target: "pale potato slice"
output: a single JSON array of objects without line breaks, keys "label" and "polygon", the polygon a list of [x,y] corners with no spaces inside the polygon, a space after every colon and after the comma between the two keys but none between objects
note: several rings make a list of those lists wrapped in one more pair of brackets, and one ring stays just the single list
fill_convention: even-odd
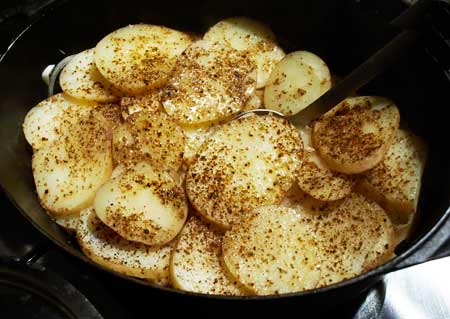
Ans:
[{"label": "pale potato slice", "polygon": [[102,75],[116,87],[125,92],[131,94],[137,94],[149,89],[162,86],[165,82],[173,67],[178,56],[190,45],[192,41],[190,36],[186,34],[166,27],[144,24],[138,24],[124,27],[113,32],[104,37],[97,45],[95,49],[95,64]]},{"label": "pale potato slice", "polygon": [[397,106],[391,101],[386,98],[365,96],[361,97],[348,98],[336,106],[313,123],[312,141],[321,158],[325,161],[332,170],[347,174],[360,173],[376,166],[383,158],[391,145],[399,126],[400,116]]},{"label": "pale potato slice", "polygon": [[322,202],[305,199],[302,204],[296,207],[299,213],[303,215],[305,221],[310,223],[317,236],[317,245],[321,261],[322,274],[319,287],[328,285],[357,276],[383,263],[392,256],[395,240],[393,227],[386,213],[379,205],[359,194],[353,193],[344,199],[332,202]]},{"label": "pale potato slice", "polygon": [[162,112],[141,111],[130,115],[125,122],[116,129],[113,134],[113,155],[115,163],[135,163],[145,160],[157,166],[171,170],[176,172],[180,167],[183,160],[183,153],[185,146],[185,139],[183,131],[168,115]]},{"label": "pale potato slice", "polygon": [[182,128],[185,135],[186,139],[185,147],[183,155],[184,162],[188,165],[192,164],[195,160],[199,150],[207,138],[221,125],[221,121],[214,121],[210,122],[206,122],[197,124],[189,125],[183,125]]},{"label": "pale potato slice", "polygon": [[299,169],[297,181],[300,187],[304,192],[316,199],[324,201],[331,201],[340,199],[350,194],[355,183],[355,179],[353,176],[331,171],[327,165],[319,156],[311,144],[311,129],[308,127],[304,127],[300,132],[303,141],[305,152]]},{"label": "pale potato slice", "polygon": [[258,89],[252,94],[245,104],[242,110],[242,111],[246,111],[255,109],[259,109],[264,108],[264,101],[263,103],[264,95],[264,90],[260,89]]},{"label": "pale potato slice", "polygon": [[171,241],[180,231],[187,217],[187,202],[183,190],[168,173],[157,169],[145,162],[140,162],[133,166],[126,167],[121,174],[115,174],[116,177],[110,179],[98,190],[94,202],[94,207],[98,217],[121,236],[128,240],[135,241],[150,245],[163,245]]},{"label": "pale potato slice", "polygon": [[265,206],[257,209],[247,216],[241,223],[233,225],[231,229],[225,233],[222,246],[224,263],[227,268],[240,283],[256,294],[261,295],[279,294],[306,290],[315,288],[321,277],[320,259],[316,241],[313,231],[309,224],[302,221],[302,217],[295,209],[278,206]]},{"label": "pale potato slice", "polygon": [[84,51],[75,55],[69,63],[65,66],[60,75],[59,82],[62,89],[67,94],[79,99],[86,100],[90,100],[100,102],[112,102],[118,100],[120,92],[116,89],[101,75],[96,66],[94,60],[94,49],[93,48]]},{"label": "pale potato slice", "polygon": [[313,53],[308,51],[297,51],[291,54],[296,56],[296,58],[311,66],[316,76],[319,78],[321,87],[324,92],[330,89],[333,83],[331,75],[329,69],[327,65],[320,57]]},{"label": "pale potato slice", "polygon": [[67,231],[71,233],[75,233],[76,232],[79,220],[79,214],[78,214],[73,215],[56,217],[55,222],[62,227]]},{"label": "pale potato slice", "polygon": [[279,203],[294,183],[302,151],[302,142],[297,130],[286,120],[270,115],[259,116],[251,115],[225,124],[204,142],[196,160],[189,168],[186,180],[186,191],[193,206],[204,218],[224,229],[228,229],[232,223],[239,223],[240,219],[249,211],[259,206]]},{"label": "pale potato slice", "polygon": [[93,106],[92,104],[86,103],[72,98],[65,94],[61,93],[52,96],[44,100],[30,110],[25,117],[23,124],[23,132],[28,143],[36,150],[50,144],[61,136],[61,123],[64,122],[76,120],[84,111],[89,111]]},{"label": "pale potato slice", "polygon": [[223,43],[237,50],[244,51],[248,54],[257,67],[257,80],[256,87],[261,88],[265,86],[270,74],[278,61],[279,61],[286,55],[281,47],[276,43],[276,39],[274,34],[268,27],[257,21],[243,17],[234,17],[220,21],[209,29],[204,35],[204,39],[213,42]]},{"label": "pale potato slice", "polygon": [[392,219],[395,223],[406,223],[410,218],[410,216],[416,212],[421,185],[421,179],[425,165],[426,153],[426,148],[425,144],[421,139],[410,132],[402,130],[398,130],[393,142],[381,163],[363,174],[359,185],[360,189],[365,195],[374,199],[389,212]]},{"label": "pale potato slice", "polygon": [[81,212],[76,237],[81,249],[86,256],[95,262],[105,267],[126,275],[140,278],[144,278],[161,285],[168,285],[169,281],[169,269],[170,257],[174,244],[173,242],[161,247],[152,247],[139,243],[126,240],[102,223],[102,221],[97,217],[93,208],[87,208]]},{"label": "pale potato slice", "polygon": [[194,43],[187,49],[178,60],[167,85],[163,90],[162,97],[162,103],[167,113],[180,123],[191,124],[218,120],[227,118],[240,111],[255,89],[256,67],[244,53],[227,46],[202,40]]},{"label": "pale potato slice", "polygon": [[316,65],[314,67],[304,60],[302,51],[298,51],[286,55],[281,61],[277,63],[270,76],[267,82],[264,93],[264,104],[266,108],[275,110],[281,112],[286,115],[294,115],[302,110],[328,90],[331,84],[330,80],[323,85],[321,78],[322,74],[316,71]]},{"label": "pale potato slice", "polygon": [[126,120],[129,116],[135,113],[142,111],[146,111],[153,112],[160,111],[163,109],[160,101],[160,90],[152,90],[141,95],[133,96],[126,96],[122,97],[120,101],[120,105],[122,113],[122,117]]},{"label": "pale potato slice", "polygon": [[112,158],[110,133],[103,117],[93,110],[74,121],[65,121],[60,128],[62,132],[60,139],[38,150],[33,154],[32,163],[33,175],[41,205],[53,216],[65,216],[72,215],[91,205],[97,190],[109,177],[112,170]]},{"label": "pale potato slice", "polygon": [[192,216],[185,225],[178,238],[178,241],[172,254],[170,268],[171,282],[174,287],[182,290],[208,294],[223,295],[242,295],[244,293],[235,282],[228,278],[222,267],[220,258],[221,254],[222,240],[222,234],[216,232],[209,227],[196,217]]}]

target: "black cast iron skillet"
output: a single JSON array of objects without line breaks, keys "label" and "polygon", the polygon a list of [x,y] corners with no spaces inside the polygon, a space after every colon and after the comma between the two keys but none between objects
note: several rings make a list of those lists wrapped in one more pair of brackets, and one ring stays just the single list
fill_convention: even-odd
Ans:
[{"label": "black cast iron skillet", "polygon": [[419,205],[419,220],[411,237],[398,248],[398,257],[367,273],[347,281],[320,289],[277,296],[255,297],[229,297],[201,295],[158,286],[118,274],[93,263],[82,254],[73,238],[55,224],[39,205],[31,173],[31,150],[24,139],[21,124],[28,110],[46,97],[46,87],[40,77],[43,68],[62,59],[66,55],[72,54],[94,46],[104,35],[127,24],[142,22],[165,25],[173,28],[201,33],[221,18],[239,15],[255,18],[271,26],[286,52],[302,49],[317,53],[328,63],[333,73],[345,75],[386,42],[393,32],[386,23],[406,8],[401,2],[387,0],[376,2],[342,0],[330,1],[295,1],[245,2],[232,0],[215,2],[197,1],[174,2],[123,0],[119,1],[53,1],[47,9],[31,18],[24,16],[18,18],[26,26],[0,58],[0,184],[11,200],[36,228],[64,250],[83,261],[132,283],[135,290],[161,294],[187,302],[220,306],[226,304],[220,311],[232,311],[236,305],[256,306],[261,310],[267,306],[326,307],[357,296],[380,279],[384,274],[431,259],[449,233],[450,197],[450,164],[447,156],[449,144],[448,121],[444,109],[449,103],[450,81],[430,54],[433,34],[424,29],[424,38],[398,64],[363,88],[360,93],[386,96],[394,100],[400,108],[403,123],[427,141],[430,150]]}]

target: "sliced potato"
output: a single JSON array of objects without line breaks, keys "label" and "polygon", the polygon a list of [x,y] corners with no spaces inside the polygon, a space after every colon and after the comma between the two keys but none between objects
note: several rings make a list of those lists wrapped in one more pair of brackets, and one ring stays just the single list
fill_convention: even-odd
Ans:
[{"label": "sliced potato", "polygon": [[263,104],[264,94],[264,90],[258,89],[252,94],[245,104],[242,110],[242,111],[246,111],[256,109],[264,108],[264,102]]},{"label": "sliced potato", "polygon": [[223,119],[239,112],[255,89],[255,66],[244,53],[223,45],[202,40],[194,43],[184,52],[177,62],[174,71],[162,93],[162,103],[167,113],[180,123],[187,124],[193,124]]},{"label": "sliced potato", "polygon": [[416,212],[421,185],[421,179],[425,165],[426,153],[426,147],[424,142],[412,133],[402,130],[398,130],[393,142],[381,163],[363,174],[360,185],[360,191],[377,201],[381,206],[385,207],[390,214],[392,220],[396,223],[406,223],[410,218],[410,216]]},{"label": "sliced potato", "polygon": [[144,93],[146,94],[135,96],[126,96],[122,97],[120,101],[120,105],[122,112],[122,116],[125,120],[131,115],[138,112],[143,111],[154,112],[162,110],[162,106],[160,100],[160,90],[152,90],[149,92]]},{"label": "sliced potato", "polygon": [[194,162],[199,151],[202,145],[209,136],[220,126],[221,122],[214,121],[212,122],[206,122],[198,124],[190,125],[184,125],[182,126],[186,139],[185,147],[183,155],[184,162],[189,165]]},{"label": "sliced potato", "polygon": [[162,86],[165,82],[174,65],[177,58],[192,42],[191,37],[186,34],[166,27],[144,24],[138,24],[124,27],[113,32],[104,37],[97,45],[95,49],[95,64],[102,75],[116,87],[125,92],[131,94],[136,94],[141,93],[149,89]]},{"label": "sliced potato", "polygon": [[97,216],[107,225],[127,240],[135,241],[150,245],[163,245],[174,239],[181,229],[187,217],[187,204],[183,189],[173,179],[168,173],[156,169],[146,162],[142,162],[126,168],[120,168],[124,173],[113,175],[117,176],[109,180],[98,190],[94,202],[94,206]]},{"label": "sliced potato", "polygon": [[327,65],[320,57],[313,53],[308,51],[297,51],[291,54],[296,56],[296,58],[300,60],[307,65],[311,66],[316,76],[320,79],[321,91],[325,92],[326,91],[331,88],[332,84],[333,84],[331,75],[329,69]]},{"label": "sliced potato", "polygon": [[62,227],[67,231],[71,233],[75,233],[76,232],[79,220],[79,214],[74,214],[76,215],[65,216],[55,217],[55,222]]},{"label": "sliced potato", "polygon": [[157,166],[171,170],[176,171],[180,168],[183,158],[183,153],[185,146],[185,139],[183,131],[169,116],[164,113],[160,112],[141,111],[133,114],[127,118],[127,120],[116,129],[113,134],[113,154],[115,163],[135,163],[145,160]]},{"label": "sliced potato", "polygon": [[223,43],[237,50],[244,51],[248,54],[257,67],[257,82],[256,87],[260,88],[264,87],[270,74],[278,61],[279,61],[286,55],[281,47],[277,45],[275,37],[272,31],[268,27],[257,21],[243,17],[234,17],[220,21],[209,29],[204,35],[204,39],[213,42]]},{"label": "sliced potato", "polygon": [[58,139],[61,135],[61,127],[63,122],[74,121],[86,111],[88,112],[94,105],[70,98],[67,94],[60,93],[46,99],[31,109],[27,114],[23,123],[23,131],[26,139],[35,151],[49,144]]},{"label": "sliced potato", "polygon": [[33,174],[37,192],[42,206],[54,216],[65,216],[72,215],[91,205],[97,190],[110,176],[112,169],[112,158],[110,134],[103,117],[99,116],[97,112],[93,111],[80,117],[75,121],[66,121],[61,127],[62,135],[60,139],[38,150],[33,154],[32,163]]},{"label": "sliced potato", "polygon": [[308,126],[300,130],[305,150],[302,162],[299,169],[298,176],[298,184],[303,191],[314,198],[324,201],[331,201],[340,199],[351,193],[355,180],[353,176],[331,171],[324,161],[318,156],[311,144],[311,130]]},{"label": "sliced potato", "polygon": [[286,120],[270,115],[261,116],[251,115],[225,124],[204,142],[196,160],[189,168],[186,180],[186,188],[188,196],[195,209],[206,219],[224,229],[228,229],[232,223],[237,223],[249,211],[257,207],[270,204],[279,203],[293,184],[300,161],[302,146],[301,138],[295,128]]},{"label": "sliced potato", "polygon": [[392,101],[384,98],[367,96],[361,97],[348,98],[318,119],[313,126],[312,141],[321,158],[325,161],[332,170],[347,174],[360,173],[376,166],[383,158],[391,145],[399,126],[400,116],[398,109]]},{"label": "sliced potato", "polygon": [[295,209],[278,206],[265,206],[257,209],[247,216],[241,223],[233,225],[231,229],[225,233],[222,246],[224,263],[229,271],[240,283],[253,292],[259,295],[279,294],[300,291],[315,288],[321,277],[319,252],[313,231],[308,224],[302,221],[302,217]]},{"label": "sliced potato", "polygon": [[244,292],[238,287],[236,283],[229,279],[222,267],[220,258],[221,254],[222,240],[222,234],[218,233],[211,229],[198,218],[193,216],[187,222],[179,236],[178,241],[172,255],[170,268],[171,282],[174,287],[182,290],[203,293],[221,295],[242,295]]},{"label": "sliced potato", "polygon": [[69,95],[82,100],[90,100],[100,102],[110,102],[118,100],[120,92],[116,89],[101,75],[96,66],[94,60],[94,49],[88,49],[74,56],[70,62],[65,66],[60,75],[59,80],[62,90]]},{"label": "sliced potato", "polygon": [[[264,93],[264,103],[266,108],[279,111],[286,115],[292,115],[298,113],[328,90],[331,85],[331,79],[324,80],[320,77],[326,72],[316,71],[317,65],[312,66],[309,62],[304,60],[303,51],[297,51],[287,55],[276,65],[269,78]],[[325,68],[326,64],[319,64]]]},{"label": "sliced potato", "polygon": [[87,257],[99,264],[120,273],[130,276],[141,278],[145,278],[162,285],[168,285],[169,281],[169,269],[170,257],[174,244],[170,243],[162,247],[152,247],[139,243],[126,240],[102,223],[100,219],[97,217],[93,208],[89,208],[82,211],[80,215],[80,219],[77,230],[77,240],[82,250]]}]

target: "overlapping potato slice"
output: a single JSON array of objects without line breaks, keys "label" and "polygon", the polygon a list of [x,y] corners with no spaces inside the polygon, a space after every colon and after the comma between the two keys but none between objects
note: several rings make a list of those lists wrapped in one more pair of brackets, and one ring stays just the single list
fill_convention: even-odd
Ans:
[{"label": "overlapping potato slice", "polygon": [[309,52],[303,51],[296,51],[287,55],[276,65],[269,78],[266,85],[264,95],[264,103],[266,108],[279,111],[286,115],[292,115],[298,113],[328,90],[331,86],[331,77],[327,66],[320,58]]},{"label": "overlapping potato slice", "polygon": [[242,111],[246,111],[256,109],[264,108],[264,102],[263,104],[264,94],[264,90],[260,89],[258,89],[252,94],[245,104],[242,110]]},{"label": "overlapping potato slice", "polygon": [[317,244],[321,261],[322,274],[319,286],[324,286],[354,277],[383,263],[392,256],[395,241],[393,227],[386,213],[379,205],[359,194],[353,193],[344,199],[332,202],[305,201],[296,208],[312,226],[317,236]]},{"label": "overlapping potato slice", "polygon": [[222,246],[224,263],[232,275],[242,284],[254,293],[260,295],[279,294],[300,291],[315,288],[320,279],[321,273],[319,252],[313,231],[308,223],[302,222],[302,217],[295,209],[279,206],[264,206],[255,210],[238,224],[233,225],[231,229],[225,233]]},{"label": "overlapping potato slice", "polygon": [[177,61],[173,72],[162,94],[162,103],[167,113],[180,123],[193,124],[224,119],[240,111],[255,89],[255,81],[256,71],[255,66],[245,53],[236,50],[230,47],[204,40],[200,40],[192,44]]},{"label": "overlapping potato slice", "polygon": [[135,96],[125,96],[120,99],[120,104],[122,116],[125,120],[131,115],[138,112],[143,111],[154,112],[162,110],[162,106],[160,100],[160,90],[152,90],[141,95]]},{"label": "overlapping potato slice", "polygon": [[276,38],[272,31],[268,27],[257,21],[243,17],[233,17],[221,21],[214,25],[205,33],[204,38],[206,40],[225,44],[237,50],[245,51],[257,67],[257,80],[256,87],[261,88],[265,86],[270,74],[278,61],[280,61],[285,55],[284,51],[276,42]]},{"label": "overlapping potato slice", "polygon": [[166,27],[144,24],[138,24],[124,27],[113,32],[104,37],[97,45],[95,49],[95,64],[102,75],[116,87],[125,92],[131,94],[137,94],[152,88],[162,86],[165,82],[174,65],[177,58],[192,42],[191,37],[186,34]]},{"label": "overlapping potato slice", "polygon": [[121,173],[116,174],[99,189],[94,200],[94,206],[97,216],[108,226],[127,240],[135,241],[150,245],[163,245],[174,239],[181,229],[187,217],[187,203],[184,192],[180,185],[166,172],[155,168],[145,162],[141,162],[126,168],[119,166]]},{"label": "overlapping potato slice", "polygon": [[110,132],[104,118],[94,109],[74,120],[63,122],[59,129],[62,133],[60,139],[38,150],[33,154],[32,163],[33,174],[37,192],[42,206],[54,216],[65,216],[72,215],[91,205],[97,190],[110,176],[112,169],[112,158]]},{"label": "overlapping potato slice", "polygon": [[227,229],[233,223],[237,222],[249,211],[257,207],[280,202],[295,181],[295,175],[299,166],[302,149],[302,142],[297,130],[284,119],[270,115],[261,116],[251,115],[225,124],[204,142],[196,160],[189,168],[186,180],[186,188],[189,199],[197,211],[206,219],[222,228]]},{"label": "overlapping potato slice", "polygon": [[180,234],[171,259],[171,282],[174,287],[180,289],[187,291],[220,295],[241,295],[244,293],[227,275],[222,267],[220,258],[221,254],[222,240],[222,235],[213,230],[196,217],[192,216],[187,222]]},{"label": "overlapping potato slice", "polygon": [[75,215],[64,216],[60,216],[55,218],[55,222],[62,227],[67,231],[73,233],[75,233],[77,229],[79,220],[79,214],[73,214]]},{"label": "overlapping potato slice", "polygon": [[185,137],[182,129],[166,114],[162,112],[140,111],[129,116],[126,121],[117,128],[113,134],[113,154],[115,163],[136,163],[144,160],[153,163],[154,165],[174,171],[178,170],[182,164],[185,145]]},{"label": "overlapping potato slice", "polygon": [[412,133],[402,130],[398,130],[393,142],[383,160],[373,168],[362,175],[360,186],[360,190],[367,196],[372,198],[386,208],[394,222],[399,223],[406,223],[412,214],[416,213],[421,184],[421,179],[425,165],[426,153],[426,148],[424,142]]},{"label": "overlapping potato slice", "polygon": [[62,135],[61,126],[65,125],[64,123],[76,121],[78,117],[87,112],[93,107],[93,104],[83,102],[72,98],[65,94],[61,93],[50,97],[44,100],[30,110],[25,117],[23,124],[23,131],[26,139],[31,146],[36,150],[41,148],[49,144],[58,139]]},{"label": "overlapping potato slice", "polygon": [[360,173],[374,167],[381,161],[388,150],[394,138],[399,125],[400,115],[396,105],[389,100],[382,97],[360,97],[348,98],[318,119],[313,126],[312,141],[321,158],[325,161],[332,170],[348,174]]},{"label": "overlapping potato slice", "polygon": [[162,285],[167,285],[169,282],[169,269],[170,257],[174,244],[170,243],[160,247],[152,247],[139,243],[126,240],[102,223],[100,219],[97,217],[93,208],[89,208],[82,211],[80,215],[80,219],[77,230],[77,240],[82,250],[86,256],[95,262],[105,267],[126,275],[141,278],[145,278]]},{"label": "overlapping potato slice", "polygon": [[78,99],[89,100],[100,102],[111,102],[117,100],[120,92],[116,89],[101,75],[96,66],[94,60],[94,49],[89,49],[75,55],[69,63],[65,66],[60,75],[59,79],[60,85],[64,92]]},{"label": "overlapping potato slice", "polygon": [[351,193],[355,180],[353,176],[331,171],[326,164],[317,154],[317,153],[311,144],[311,130],[309,127],[305,127],[300,132],[303,142],[305,151],[302,162],[299,169],[298,176],[298,183],[301,189],[309,195],[319,200],[326,201],[331,201],[340,199]]}]

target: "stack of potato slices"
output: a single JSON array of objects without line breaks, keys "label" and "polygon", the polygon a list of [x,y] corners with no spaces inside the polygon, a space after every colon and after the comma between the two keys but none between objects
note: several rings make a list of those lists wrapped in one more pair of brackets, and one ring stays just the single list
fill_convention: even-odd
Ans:
[{"label": "stack of potato slices", "polygon": [[395,246],[408,236],[417,208],[426,153],[425,144],[413,133],[399,129],[400,115],[396,106],[390,99],[368,96],[348,98],[308,126],[296,128],[285,119],[271,115],[250,115],[233,120],[241,111],[266,107],[290,115],[299,113],[332,86],[330,70],[323,60],[311,52],[298,51],[285,54],[270,28],[254,20],[238,17],[221,20],[200,37],[165,27],[146,24],[129,25],[105,36],[96,46],[75,55],[59,75],[62,92],[48,98],[31,109],[23,121],[24,135],[33,149],[32,168],[38,196],[43,207],[58,224],[75,233],[82,251],[95,262],[122,274],[192,292],[223,295],[271,295],[315,289],[357,276],[393,258]]}]

